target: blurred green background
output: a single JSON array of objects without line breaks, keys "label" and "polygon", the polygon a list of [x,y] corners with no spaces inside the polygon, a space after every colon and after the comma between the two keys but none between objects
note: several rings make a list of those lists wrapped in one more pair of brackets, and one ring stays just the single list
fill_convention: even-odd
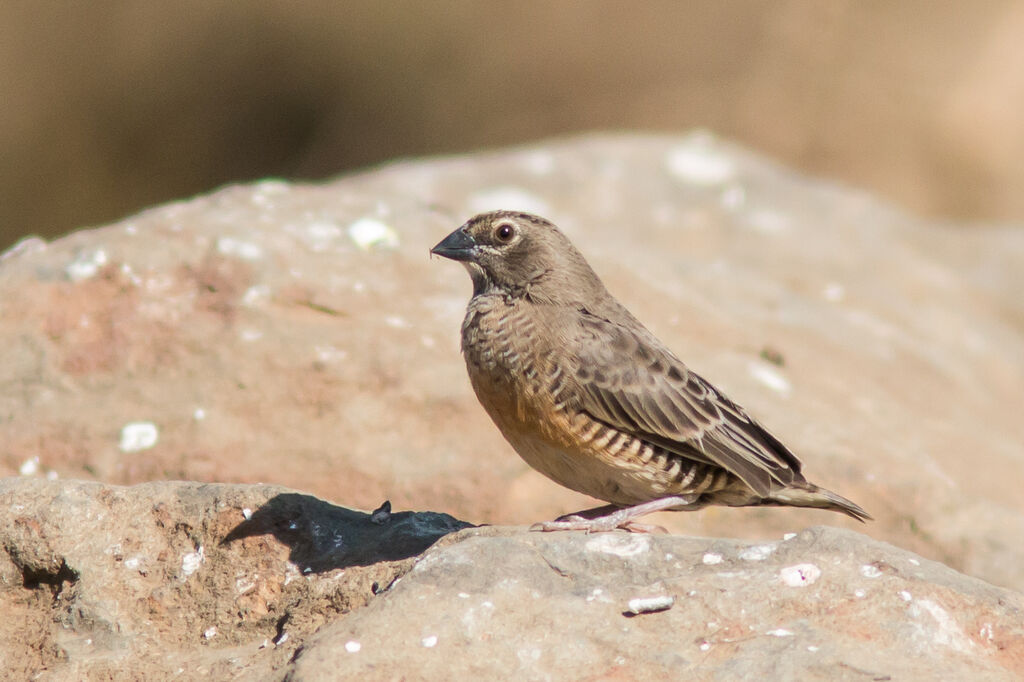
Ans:
[{"label": "blurred green background", "polygon": [[52,237],[78,227],[108,222],[156,203],[204,192],[226,183],[271,176],[314,180],[398,157],[468,151],[595,129],[679,131],[704,127],[808,172],[856,184],[924,214],[970,221],[1021,221],[1024,215],[1024,3],[993,0],[971,2],[814,0],[646,2],[445,2],[270,0],[91,1],[5,0],[0,12],[0,248],[29,232]]}]

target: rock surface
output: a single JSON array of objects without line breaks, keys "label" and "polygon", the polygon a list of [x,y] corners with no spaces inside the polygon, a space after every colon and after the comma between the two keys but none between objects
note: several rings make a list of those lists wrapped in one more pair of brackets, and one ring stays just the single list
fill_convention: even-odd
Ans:
[{"label": "rock surface", "polygon": [[[563,227],[616,295],[683,359],[753,413],[802,457],[809,478],[858,502],[878,519],[865,527],[825,511],[775,509],[713,509],[652,519],[679,534],[767,539],[822,523],[859,530],[992,583],[1017,590],[1024,588],[1024,421],[1020,420],[1024,367],[1024,229],[935,225],[904,215],[856,191],[808,180],[707,135],[587,137],[511,151],[398,164],[317,186],[264,182],[150,210],[109,227],[75,234],[51,244],[25,240],[0,259],[0,475],[21,477],[4,489],[70,477],[121,485],[168,479],[284,485],[358,509],[374,509],[386,498],[398,509],[428,509],[478,524],[527,524],[593,504],[532,472],[507,446],[471,394],[458,350],[459,326],[471,285],[460,267],[427,257],[430,247],[472,213],[497,207],[540,212]],[[78,568],[45,563],[60,553],[41,545],[2,570],[56,592]],[[314,571],[332,563],[329,535],[291,558]],[[176,615],[196,628],[226,627],[203,599]],[[264,540],[264,516],[255,515],[230,548]],[[118,621],[119,601],[87,619],[98,624]],[[327,503],[285,496],[285,510]],[[49,661],[64,645],[23,650]],[[198,552],[183,530],[173,551]],[[196,507],[175,521],[197,528]],[[324,506],[332,526],[349,518]],[[42,603],[25,598],[24,613],[36,613]],[[33,627],[44,631],[48,617],[35,616]],[[130,660],[133,644],[116,645]],[[66,542],[90,543],[87,533]],[[324,623],[343,609],[317,616]]]},{"label": "rock surface", "polygon": [[0,486],[0,608],[6,617],[0,621],[0,668],[12,679],[27,679],[43,671],[55,679],[145,679],[178,675],[224,679],[237,675],[264,677],[285,664],[303,639],[323,624],[364,605],[412,565],[413,559],[440,537],[469,525],[442,514],[401,512],[378,524],[368,514],[343,508],[281,487],[159,482],[124,488],[88,482],[4,479]]},{"label": "rock surface", "polygon": [[532,533],[523,527],[471,528],[443,514],[398,512],[379,519],[279,487],[160,482],[124,488],[89,482],[6,479],[0,483],[0,629],[0,667],[18,679],[361,679],[721,679],[1017,679],[1024,674],[1024,596],[957,573],[945,566],[847,530],[816,526],[781,540],[762,542],[626,534]]},{"label": "rock surface", "polygon": [[[498,207],[538,211],[561,225],[620,299],[683,359],[753,413],[803,457],[809,478],[860,503],[878,519],[866,532],[1000,585],[1024,589],[1024,420],[1020,419],[1024,369],[1024,229],[956,228],[917,221],[856,192],[809,180],[705,135],[684,137],[587,137],[520,150],[399,164],[318,186],[264,182],[154,209],[107,228],[74,234],[51,244],[25,241],[0,262],[0,475],[61,476],[127,484],[158,479],[276,483],[370,510],[388,497],[400,508],[434,509],[477,523],[527,524],[592,504],[533,473],[507,446],[472,396],[458,349],[459,326],[471,285],[461,267],[428,256],[428,249],[471,213]],[[823,511],[713,509],[656,520],[676,532],[715,536],[773,537],[814,524],[857,525]]]}]

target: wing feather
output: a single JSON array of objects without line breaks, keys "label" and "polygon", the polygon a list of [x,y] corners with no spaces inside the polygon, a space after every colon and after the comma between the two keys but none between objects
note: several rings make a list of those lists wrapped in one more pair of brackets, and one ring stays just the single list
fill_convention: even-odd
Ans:
[{"label": "wing feather", "polygon": [[720,394],[704,379],[690,370],[645,329],[636,330],[582,311],[574,378],[579,388],[580,408],[594,418],[686,458],[722,467],[739,477],[760,495],[767,495],[772,488],[803,480],[796,456],[737,405]]}]

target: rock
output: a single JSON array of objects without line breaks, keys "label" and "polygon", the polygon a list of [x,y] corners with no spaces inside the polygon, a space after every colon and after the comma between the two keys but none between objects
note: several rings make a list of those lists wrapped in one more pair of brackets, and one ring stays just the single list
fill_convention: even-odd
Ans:
[{"label": "rock", "polygon": [[755,542],[673,536],[528,532],[524,527],[471,528],[443,514],[398,512],[382,520],[277,486],[153,482],[125,488],[90,482],[7,479],[0,483],[0,631],[0,666],[16,679],[398,679],[662,679],[682,676],[703,679],[1019,679],[1024,672],[1024,596],[964,575],[911,553],[848,530],[816,526],[786,539]]},{"label": "rock", "polygon": [[[732,540],[624,534],[531,533],[509,528],[469,530],[439,542],[384,596],[319,630],[298,652],[287,679],[400,679],[410,675],[422,679],[701,679],[716,680],[761,679],[879,680],[892,679],[1019,679],[1024,670],[1024,597],[957,573],[947,567],[851,531],[818,526],[785,540],[754,544]],[[657,605],[650,613],[630,614],[637,601]]]},{"label": "rock", "polygon": [[4,645],[0,665],[7,675],[25,679],[43,671],[56,679],[150,679],[180,674],[224,679],[241,674],[263,677],[284,665],[305,637],[337,616],[364,605],[411,566],[415,557],[440,537],[469,525],[442,514],[398,512],[384,524],[372,524],[368,515],[275,486],[218,485],[176,482],[149,483],[127,488],[84,482],[4,479],[0,485],[0,610],[7,615],[0,623]]},{"label": "rock", "polygon": [[[697,133],[689,136],[594,136],[466,157],[403,163],[316,186],[265,181],[154,209],[108,227],[75,234],[50,244],[28,240],[3,256],[0,275],[0,475],[91,479],[119,485],[166,479],[279,484],[364,510],[390,499],[397,509],[430,509],[478,524],[528,524],[593,504],[531,472],[504,442],[471,393],[458,349],[459,326],[471,285],[460,267],[428,257],[428,249],[473,212],[500,207],[538,211],[560,224],[622,301],[688,363],[752,412],[803,458],[808,478],[860,503],[878,519],[863,531],[999,585],[1024,590],[1024,496],[1024,424],[1019,415],[1024,386],[1024,231],[1003,227],[959,229],[913,218],[855,191],[799,176],[725,142]],[[769,538],[821,523],[861,527],[830,512],[779,509],[711,509],[696,513],[663,515],[651,521],[686,535]]]}]

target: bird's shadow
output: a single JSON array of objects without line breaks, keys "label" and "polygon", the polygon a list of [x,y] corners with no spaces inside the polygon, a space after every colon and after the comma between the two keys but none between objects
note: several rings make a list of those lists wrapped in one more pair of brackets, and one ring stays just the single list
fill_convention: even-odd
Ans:
[{"label": "bird's shadow", "polygon": [[352,566],[364,566],[383,561],[400,560],[418,555],[443,536],[474,525],[440,512],[391,512],[388,502],[372,514],[337,506],[312,496],[295,493],[281,493],[270,499],[224,537],[221,546],[247,537],[271,534],[290,549],[289,559],[305,573],[319,573]]}]

